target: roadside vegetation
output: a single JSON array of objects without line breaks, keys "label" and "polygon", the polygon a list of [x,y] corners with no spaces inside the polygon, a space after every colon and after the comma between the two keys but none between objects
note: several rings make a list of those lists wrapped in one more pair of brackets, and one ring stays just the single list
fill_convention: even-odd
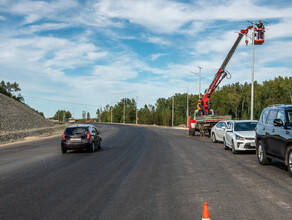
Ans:
[{"label": "roadside vegetation", "polygon": [[[247,83],[242,84],[238,83],[234,83],[220,87],[213,93],[210,99],[212,108],[216,114],[225,115],[232,115],[232,119],[249,119],[250,115],[251,89],[251,85]],[[263,109],[268,106],[274,104],[292,104],[292,77],[283,77],[279,76],[273,80],[265,81],[261,84],[255,82],[254,87],[254,118],[258,119]],[[138,120],[138,124],[152,124],[170,126],[172,121],[172,97],[166,98],[158,98],[154,105],[148,104],[137,110]],[[127,98],[121,100],[113,106],[107,105],[103,108],[98,108],[96,112],[96,116],[95,120],[101,122],[110,122],[123,123],[124,105],[125,102],[125,123],[136,123],[136,100]],[[186,124],[187,118],[187,94],[176,93],[174,96],[174,125]],[[24,103],[24,99],[20,93],[21,90],[16,82],[12,83],[2,81],[0,87],[0,93],[10,97],[20,102]],[[73,116],[69,111],[59,109],[53,117],[53,119],[61,121],[66,121]],[[189,115],[193,117],[196,107],[198,99],[198,95],[189,94]],[[83,111],[81,121],[87,121],[95,118],[90,116],[89,112]],[[34,110],[44,117],[43,113],[33,109]]]},{"label": "roadside vegetation", "polygon": [[[217,88],[210,98],[212,108],[216,114],[225,115],[232,115],[232,119],[249,119],[250,115],[251,84],[245,83],[244,84],[236,83]],[[254,83],[254,109],[255,119],[258,119],[263,109],[268,106],[274,104],[292,104],[292,77],[286,77],[284,78],[280,76],[272,80],[266,81],[262,84]],[[172,110],[172,97],[167,98],[159,98],[154,105],[146,105],[142,108],[138,109],[138,124],[151,124],[171,126]],[[124,99],[113,106],[107,105],[102,109],[97,109],[97,120],[103,122],[111,122],[111,107],[112,109],[112,121],[114,122],[123,123],[123,117]],[[187,93],[181,94],[178,93],[174,95],[174,124],[177,125],[186,124],[187,118]],[[125,101],[125,119],[126,123],[136,123],[136,103],[134,99],[127,99]],[[189,113],[193,118],[194,111],[195,111],[198,99],[198,95],[189,95]]]}]

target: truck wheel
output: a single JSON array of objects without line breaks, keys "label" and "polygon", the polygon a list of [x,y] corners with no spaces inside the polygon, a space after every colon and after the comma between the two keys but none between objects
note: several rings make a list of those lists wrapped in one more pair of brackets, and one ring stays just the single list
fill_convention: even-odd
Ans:
[{"label": "truck wheel", "polygon": [[215,133],[212,133],[212,142],[215,143],[217,142],[216,138]]},{"label": "truck wheel", "polygon": [[290,174],[292,177],[292,148],[291,146],[288,150],[287,157],[287,167]]},{"label": "truck wheel", "polygon": [[270,164],[271,163],[271,159],[266,157],[265,146],[264,148],[264,143],[260,140],[258,143],[257,147],[256,148],[256,153],[259,163],[262,165]]}]

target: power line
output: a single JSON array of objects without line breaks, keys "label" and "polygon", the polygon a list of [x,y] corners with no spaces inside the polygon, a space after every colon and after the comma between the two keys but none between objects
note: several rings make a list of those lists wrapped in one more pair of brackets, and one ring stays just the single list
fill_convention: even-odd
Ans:
[{"label": "power line", "polygon": [[35,99],[43,100],[47,101],[56,102],[69,104],[80,105],[88,106],[101,107],[101,105],[86,104],[82,103],[77,103],[65,101],[55,100],[51,99],[41,98],[29,96],[25,96],[24,98]]}]

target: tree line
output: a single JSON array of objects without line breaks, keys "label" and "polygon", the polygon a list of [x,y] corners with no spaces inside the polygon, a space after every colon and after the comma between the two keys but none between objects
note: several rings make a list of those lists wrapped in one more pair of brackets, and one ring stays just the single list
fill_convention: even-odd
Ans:
[{"label": "tree line", "polygon": [[[217,115],[231,115],[233,119],[250,119],[251,106],[251,84],[247,83],[241,84],[239,82],[235,83],[216,88],[210,99],[211,107]],[[263,109],[270,105],[277,104],[292,104],[292,77],[282,77],[280,76],[272,80],[264,81],[261,85],[255,81],[254,86],[254,119],[259,119],[261,113]],[[153,124],[170,126],[172,122],[172,97],[166,98],[158,98],[154,105],[149,104],[137,110],[138,122],[140,124]],[[125,123],[136,123],[136,100],[127,98],[123,99],[113,106],[107,105],[102,109],[97,109],[97,120],[103,122],[111,122],[123,123],[124,105],[125,102]],[[187,120],[187,94],[176,93],[174,96],[174,125],[186,124]],[[198,95],[189,94],[189,115],[193,117],[196,107],[198,99]]]},{"label": "tree line", "polygon": [[[189,115],[193,117],[199,97],[193,94],[185,94],[176,93],[173,97],[163,98],[158,98],[155,104],[146,104],[141,108],[137,109],[138,124],[153,124],[170,126],[172,123],[172,98],[174,101],[174,125],[186,124],[187,120],[187,101],[189,98]],[[239,82],[219,87],[213,93],[210,99],[211,104],[210,108],[214,110],[215,114],[222,115],[231,115],[233,119],[249,119],[251,110],[251,84],[247,83],[241,84]],[[282,77],[280,76],[272,80],[265,81],[261,84],[254,82],[254,119],[259,119],[262,110],[268,106],[274,104],[292,104],[292,77]],[[136,123],[136,110],[137,104],[135,99],[124,98],[113,106],[107,105],[103,108],[98,108],[96,112],[96,116],[95,120],[101,122],[108,122],[123,123],[125,113],[125,123]],[[8,96],[16,100],[24,103],[24,99],[19,92],[21,91],[18,84],[2,81],[0,85],[0,93]],[[53,119],[61,121],[66,121],[73,116],[69,111],[59,109],[53,117]],[[83,111],[81,120],[84,121],[92,119],[89,112]],[[35,111],[44,116],[43,113],[33,109]]]}]

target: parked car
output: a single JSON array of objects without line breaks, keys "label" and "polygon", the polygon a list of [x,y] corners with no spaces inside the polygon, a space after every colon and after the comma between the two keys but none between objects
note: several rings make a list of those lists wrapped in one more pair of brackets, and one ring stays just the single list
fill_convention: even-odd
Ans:
[{"label": "parked car", "polygon": [[236,154],[238,152],[236,151],[256,150],[255,139],[256,134],[255,133],[255,129],[258,122],[259,121],[253,120],[232,120],[234,121],[230,121],[230,123],[225,131],[223,139],[224,147],[225,150],[231,149],[232,153]]},{"label": "parked car", "polygon": [[223,142],[223,138],[225,131],[225,130],[230,123],[229,119],[228,121],[221,121],[217,123],[217,124],[213,126],[211,130],[211,134],[212,142],[216,143],[216,142],[220,141]]},{"label": "parked car", "polygon": [[101,143],[102,139],[100,135],[100,133],[93,125],[87,124],[78,124],[80,125],[76,125],[68,126],[65,130],[62,137],[61,144],[61,149],[62,153],[66,153],[68,151],[66,150],[81,149],[87,149],[92,151],[93,152],[98,149],[101,149]]},{"label": "parked car", "polygon": [[258,124],[256,128],[256,152],[259,163],[263,165],[266,164],[270,164],[272,159],[280,161],[286,164],[289,172],[292,177],[292,105],[273,105],[266,108],[262,111],[260,119]]}]

